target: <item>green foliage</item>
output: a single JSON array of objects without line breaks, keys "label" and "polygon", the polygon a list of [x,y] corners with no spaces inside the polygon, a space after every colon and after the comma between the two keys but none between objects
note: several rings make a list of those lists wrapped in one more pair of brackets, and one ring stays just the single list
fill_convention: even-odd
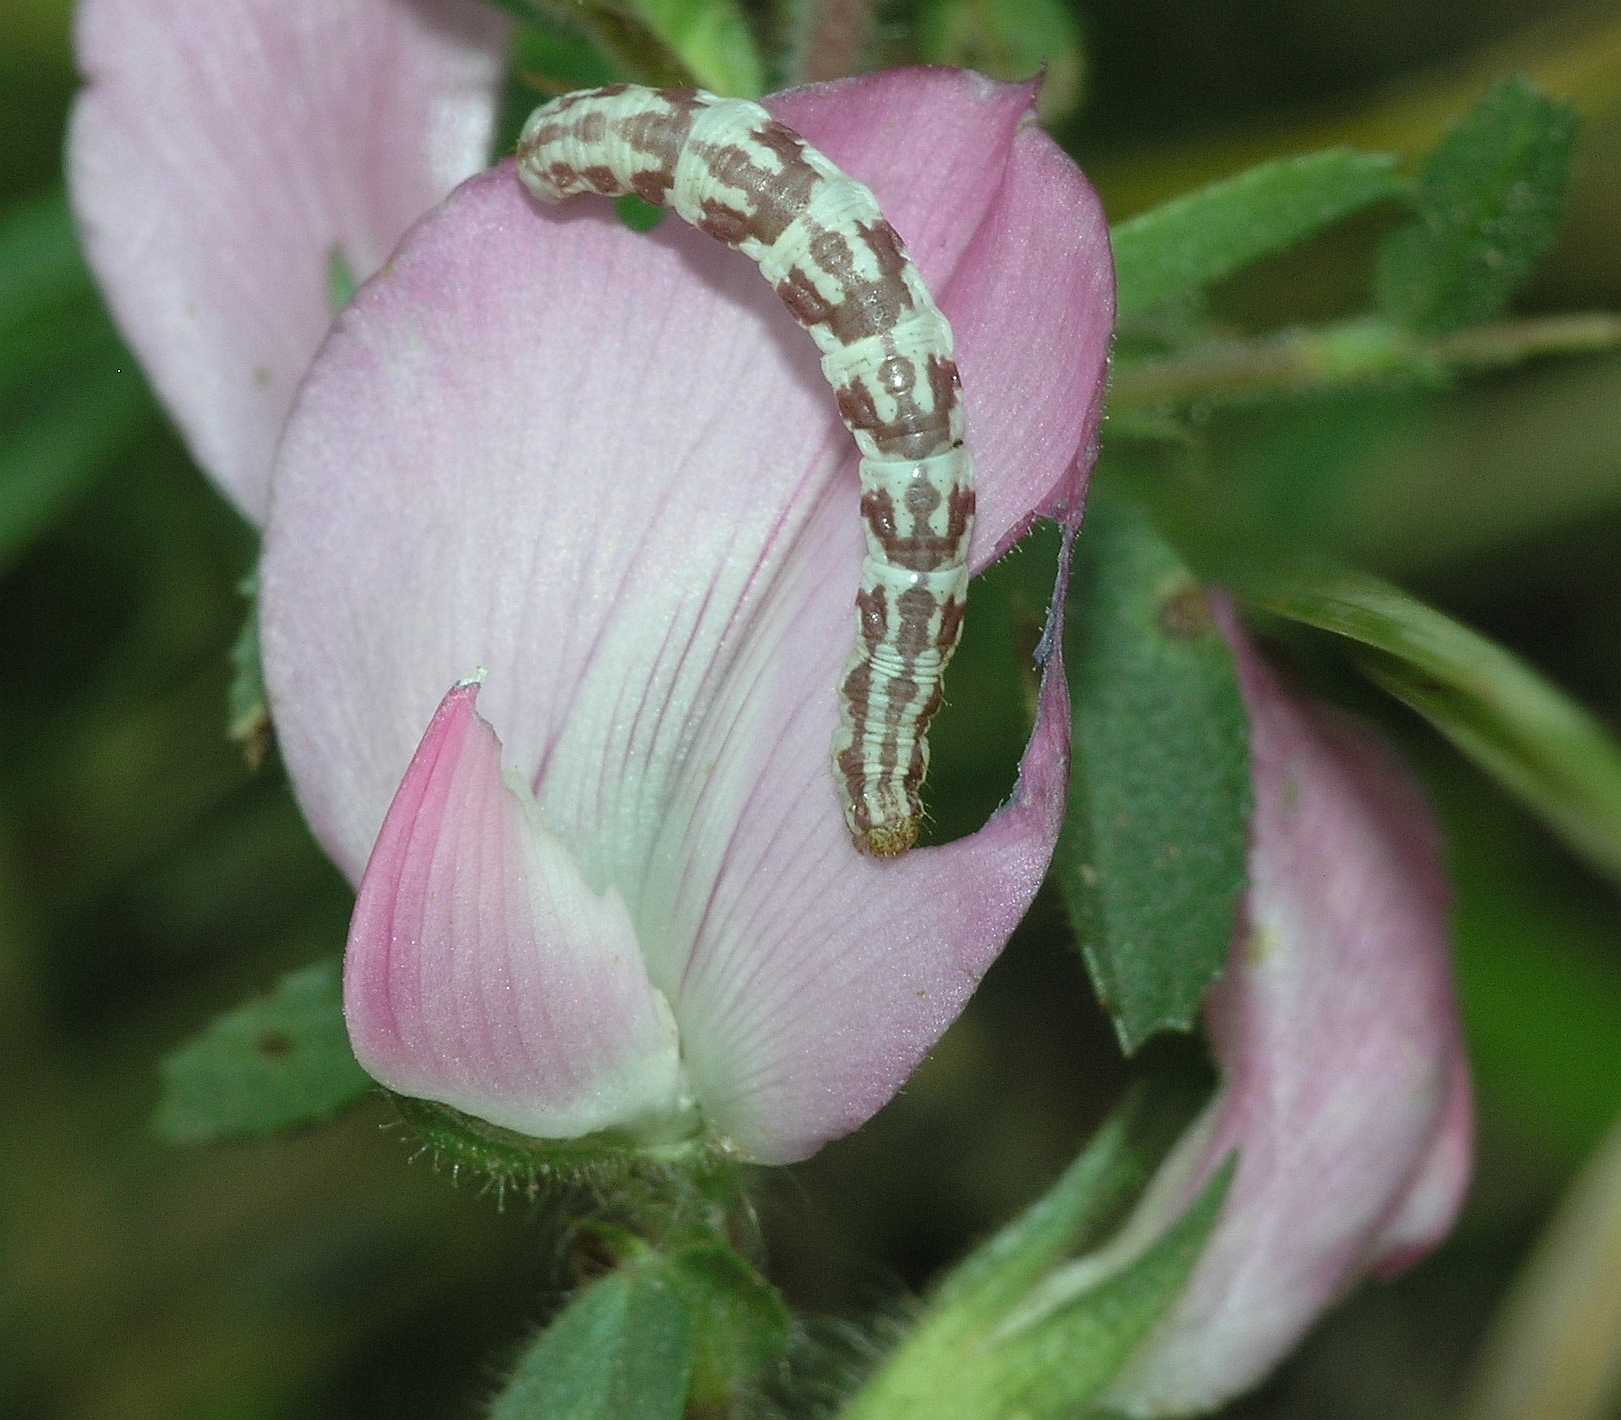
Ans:
[{"label": "green foliage", "polygon": [[1055,123],[1079,107],[1083,98],[1086,62],[1082,31],[1073,7],[1056,0],[1007,0],[989,5],[980,0],[926,0],[918,16],[918,52],[925,62],[970,68],[1002,80],[1019,81],[1041,74],[1042,82],[1038,102],[1043,121]]},{"label": "green foliage", "polygon": [[733,0],[622,0],[618,5],[604,5],[602,9],[630,15],[642,23],[680,58],[700,86],[721,95],[753,97],[764,91],[764,70],[753,35],[740,5]]},{"label": "green foliage", "polygon": [[718,1238],[706,1237],[661,1250],[637,1236],[612,1228],[597,1228],[598,1235],[621,1260],[618,1269],[581,1291],[522,1357],[509,1384],[491,1410],[491,1420],[583,1420],[681,1416],[690,1405],[697,1413],[730,1414],[786,1349],[791,1319],[783,1300],[752,1266]]},{"label": "green foliage", "polygon": [[89,276],[77,246],[65,196],[60,190],[36,196],[11,208],[0,222],[0,330],[11,330],[27,316],[71,302],[89,291]]},{"label": "green foliage", "polygon": [[724,1244],[705,1240],[671,1254],[659,1272],[680,1297],[693,1321],[694,1339],[691,1403],[695,1407],[726,1414],[785,1353],[793,1319],[780,1294],[740,1255]]},{"label": "green foliage", "polygon": [[1425,782],[1436,797],[1447,834],[1449,867],[1459,893],[1455,924],[1458,980],[1477,1091],[1493,1110],[1505,1135],[1537,1143],[1527,1168],[1551,1176],[1595,1149],[1621,1111],[1621,973],[1616,972],[1617,928],[1612,895],[1594,894],[1590,880],[1532,820],[1462,763],[1433,764]]},{"label": "green foliage", "polygon": [[190,1143],[263,1135],[324,1120],[359,1100],[373,1084],[353,1058],[344,1028],[341,1006],[341,962],[332,958],[284,976],[270,995],[227,1012],[161,1063],[162,1093],[153,1126],[158,1134],[171,1142]]},{"label": "green foliage", "polygon": [[1230,651],[1210,616],[1203,590],[1138,507],[1125,499],[1095,497],[1079,544],[1066,639],[1066,659],[1074,695],[1075,765],[1069,814],[1054,864],[1058,881],[1075,917],[1080,943],[1097,990],[1128,1053],[1160,1030],[1190,1028],[1206,989],[1224,968],[1245,876],[1246,827],[1251,803],[1247,724]]},{"label": "green foliage", "polygon": [[[1003,1416],[1072,1417],[1112,1379],[1148,1331],[1181,1292],[1219,1213],[1231,1171],[1220,1174],[1189,1211],[1144,1248],[1111,1259],[1112,1246],[1099,1247],[1107,1227],[1119,1221],[1193,1111],[1193,1101],[1173,1086],[1131,1095],[1048,1193],[954,1270],[942,1285],[913,1332],[843,1414],[842,1420],[885,1420],[888,1416],[928,1415],[937,1420],[996,1420]],[[1083,1249],[1099,1249],[1073,1261]]]},{"label": "green foliage", "polygon": [[0,424],[21,427],[0,442],[0,572],[6,569],[85,495],[149,425],[152,407],[144,386],[107,322],[77,246],[65,197],[59,191],[41,195],[12,209],[0,222]]},{"label": "green foliage", "polygon": [[1417,220],[1388,237],[1381,253],[1376,286],[1381,307],[1400,323],[1428,333],[1453,330],[1497,316],[1553,244],[1563,210],[1576,127],[1575,111],[1547,97],[1521,77],[1500,83],[1448,136],[1426,162],[1416,198]]},{"label": "green foliage", "polygon": [[1146,1185],[1154,1169],[1195,1114],[1199,1100],[1171,1076],[1134,1087],[1089,1140],[1086,1147],[1048,1192],[957,1266],[938,1287],[918,1336],[929,1333],[929,1345],[940,1360],[950,1355],[990,1318],[1005,1316],[1038,1280],[1068,1256],[1099,1243],[1108,1225],[1117,1220]]},{"label": "green foliage", "polygon": [[152,407],[140,378],[129,368],[89,367],[71,381],[39,386],[39,404],[22,432],[0,444],[0,572],[6,569],[105,475],[143,427]]},{"label": "green foliage", "polygon": [[[741,7],[732,0],[554,0],[492,0],[502,8],[549,31],[558,26],[584,36],[596,52],[607,59],[616,78],[660,86],[694,84],[722,95],[751,97],[764,91],[764,68],[751,30]],[[564,76],[570,84],[603,82],[607,76],[579,76],[570,67]],[[578,48],[563,41],[564,52],[578,57]]]},{"label": "green foliage", "polygon": [[[522,87],[520,120],[550,93],[603,86],[626,77],[583,28],[543,12],[521,0],[495,0],[533,21],[520,29],[515,40],[513,68]],[[516,142],[517,126],[513,126],[512,138]]]},{"label": "green foliage", "polygon": [[[1066,1420],[1102,1392],[1184,1290],[1219,1218],[1236,1165],[1230,1160],[1181,1218],[1138,1258],[1098,1283],[1091,1283],[1086,1259],[1074,1265],[1075,1278],[1087,1277],[1085,1288],[1056,1307],[1013,1319],[1007,1336],[996,1338],[999,1369],[1013,1382],[1000,1390],[997,1408],[985,1414],[1030,1416]],[[1045,1308],[1075,1280],[1060,1274],[1050,1279],[1052,1296],[1040,1299]]]},{"label": "green foliage", "polygon": [[1138,316],[1169,300],[1211,284],[1263,258],[1281,252],[1371,204],[1400,194],[1394,158],[1342,149],[1333,150],[1264,163],[1244,173],[1173,200],[1115,226],[1112,236],[1118,280],[1118,306],[1122,319]]},{"label": "green foliage", "polygon": [[1373,679],[1420,713],[1603,871],[1621,880],[1621,748],[1594,718],[1505,649],[1388,584],[1352,573],[1327,570],[1274,577],[1258,583],[1251,593],[1257,604],[1280,615],[1342,636],[1365,648],[1360,661]]},{"label": "green foliage", "polygon": [[694,1362],[693,1320],[674,1287],[655,1271],[633,1267],[602,1277],[578,1295],[521,1358],[512,1380],[489,1410],[490,1420],[678,1420],[682,1416]]}]

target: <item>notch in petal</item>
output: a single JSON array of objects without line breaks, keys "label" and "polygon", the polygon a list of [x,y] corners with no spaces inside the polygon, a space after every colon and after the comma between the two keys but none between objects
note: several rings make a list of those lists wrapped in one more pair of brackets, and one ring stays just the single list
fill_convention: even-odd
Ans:
[{"label": "notch in petal", "polygon": [[374,1078],[400,1093],[444,1103],[498,1125],[537,1137],[568,1138],[607,1129],[662,1142],[691,1128],[669,1005],[648,980],[625,903],[616,893],[593,893],[563,845],[544,826],[525,785],[502,778],[500,741],[476,711],[477,683],[453,687],[433,718],[393,802],[362,881],[347,947],[344,988],[346,1018],[357,1059]]}]

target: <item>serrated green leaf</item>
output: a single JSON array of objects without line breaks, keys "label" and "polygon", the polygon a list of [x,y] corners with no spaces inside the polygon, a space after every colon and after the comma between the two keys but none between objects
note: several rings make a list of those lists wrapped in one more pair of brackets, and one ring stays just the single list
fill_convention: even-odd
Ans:
[{"label": "serrated green leaf", "polygon": [[1255,604],[1277,614],[1342,636],[1366,648],[1361,664],[1376,681],[1421,714],[1598,867],[1621,881],[1621,748],[1598,721],[1504,648],[1394,587],[1370,577],[1333,570],[1298,570],[1256,586],[1246,594]]},{"label": "serrated green leaf", "polygon": [[1203,590],[1138,506],[1123,498],[1098,496],[1093,501],[1078,549],[1067,623],[1066,656],[1074,697],[1075,757],[1070,808],[1054,866],[1095,986],[1128,1053],[1159,1031],[1190,1029],[1206,990],[1225,965],[1245,875],[1246,832],[1251,802],[1247,723],[1231,653],[1210,617]]},{"label": "serrated green leaf", "polygon": [[162,1093],[154,1121],[154,1130],[169,1141],[188,1143],[257,1136],[322,1121],[359,1100],[373,1084],[353,1058],[344,1027],[341,1003],[341,961],[333,958],[282,977],[272,993],[221,1015],[196,1037],[165,1058],[161,1066]]},{"label": "serrated green leaf", "polygon": [[1425,165],[1417,195],[1417,221],[1389,235],[1381,250],[1376,286],[1380,306],[1400,323],[1435,334],[1486,320],[1500,313],[1552,244],[1562,215],[1576,128],[1575,111],[1543,94],[1521,77],[1500,83],[1443,141]]},{"label": "serrated green leaf", "polygon": [[578,1295],[521,1358],[511,1381],[489,1410],[490,1420],[679,1420],[683,1413],[693,1362],[693,1327],[685,1305],[668,1282],[648,1270],[633,1268],[599,1279]]},{"label": "serrated green leaf", "polygon": [[1395,196],[1401,191],[1394,158],[1344,148],[1269,162],[1119,223],[1112,231],[1118,286],[1118,306],[1122,318],[1137,316],[1163,302],[1215,282],[1260,259],[1278,253],[1375,202]]},{"label": "serrated green leaf", "polygon": [[785,1353],[793,1319],[779,1293],[743,1258],[721,1242],[706,1242],[685,1247],[657,1264],[657,1272],[680,1297],[693,1322],[694,1341],[691,1404],[723,1414]]}]

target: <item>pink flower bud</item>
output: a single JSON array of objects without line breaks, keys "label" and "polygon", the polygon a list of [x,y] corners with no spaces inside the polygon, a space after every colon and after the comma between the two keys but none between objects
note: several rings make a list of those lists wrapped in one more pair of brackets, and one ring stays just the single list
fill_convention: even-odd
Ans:
[{"label": "pink flower bud", "polygon": [[1452,988],[1447,891],[1437,826],[1409,774],[1364,727],[1286,690],[1252,648],[1226,604],[1217,609],[1234,648],[1249,715],[1256,804],[1249,857],[1250,887],[1228,974],[1210,996],[1205,1017],[1223,1080],[1217,1097],[1165,1163],[1127,1230],[1134,1239],[1151,1239],[1192,1199],[1223,1158],[1238,1150],[1238,1170],[1221,1219],[1183,1297],[1114,1382],[1106,1404],[1133,1417],[1205,1414],[1262,1380],[1328,1307],[1368,1273],[1387,1275],[1423,1255],[1450,1230],[1468,1181],[1472,1132],[1471,1089]]}]

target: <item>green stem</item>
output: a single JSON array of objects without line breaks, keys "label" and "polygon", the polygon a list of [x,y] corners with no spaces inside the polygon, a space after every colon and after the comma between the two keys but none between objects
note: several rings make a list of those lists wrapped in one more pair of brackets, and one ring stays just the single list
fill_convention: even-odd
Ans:
[{"label": "green stem", "polygon": [[1272,394],[1349,386],[1374,380],[1402,379],[1441,384],[1457,372],[1505,366],[1544,356],[1585,354],[1621,348],[1621,315],[1592,311],[1478,326],[1438,338],[1424,338],[1378,318],[1364,318],[1322,327],[1284,331],[1256,339],[1210,342],[1162,359],[1122,363],[1114,375],[1111,407],[1124,412],[1208,401],[1238,401]]},{"label": "green stem", "polygon": [[1272,572],[1237,590],[1252,606],[1338,635],[1365,648],[1358,659],[1372,678],[1427,719],[1545,821],[1594,866],[1621,881],[1621,747],[1605,725],[1508,650],[1376,578],[1330,568],[1299,568],[1292,574]]}]

